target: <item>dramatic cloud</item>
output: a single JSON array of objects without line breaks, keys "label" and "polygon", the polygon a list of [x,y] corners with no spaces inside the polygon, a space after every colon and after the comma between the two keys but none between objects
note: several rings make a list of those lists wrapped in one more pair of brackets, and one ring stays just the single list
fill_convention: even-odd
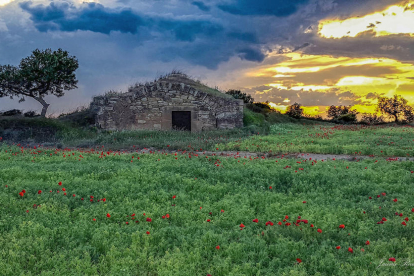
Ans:
[{"label": "dramatic cloud", "polygon": [[209,11],[210,11],[210,7],[205,5],[203,2],[199,1],[193,1],[192,4],[196,6],[201,10],[206,12]]},{"label": "dramatic cloud", "polygon": [[218,8],[226,12],[236,15],[242,15],[271,16],[286,17],[296,12],[300,4],[308,3],[308,0],[287,1],[283,0],[239,0],[237,1],[233,1],[229,3],[221,4],[218,5]]}]

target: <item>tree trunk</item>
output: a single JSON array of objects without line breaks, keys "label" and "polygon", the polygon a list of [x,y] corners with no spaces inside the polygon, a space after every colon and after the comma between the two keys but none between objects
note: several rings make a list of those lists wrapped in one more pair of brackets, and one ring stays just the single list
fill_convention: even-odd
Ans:
[{"label": "tree trunk", "polygon": [[398,123],[398,118],[396,114],[393,114],[393,115],[395,118],[395,122]]},{"label": "tree trunk", "polygon": [[42,104],[43,107],[42,108],[41,117],[45,117],[47,110],[49,106],[50,105],[46,103],[42,97],[34,97],[34,99],[38,101],[38,102]]}]

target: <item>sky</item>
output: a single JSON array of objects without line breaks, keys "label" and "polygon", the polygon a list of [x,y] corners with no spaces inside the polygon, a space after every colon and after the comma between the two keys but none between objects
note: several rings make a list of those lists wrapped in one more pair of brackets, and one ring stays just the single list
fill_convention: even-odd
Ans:
[{"label": "sky", "polygon": [[[88,106],[94,96],[100,95],[110,90],[123,91],[137,82],[150,81],[172,70],[180,70],[192,77],[212,87],[217,87],[221,90],[237,89],[252,95],[256,102],[269,101],[274,108],[282,111],[295,102],[302,104],[307,114],[324,116],[329,105],[351,105],[361,112],[374,112],[378,96],[402,95],[414,106],[414,1],[380,0],[204,0],[106,0],[84,1],[80,0],[50,1],[0,0],[0,64],[17,65],[35,49],[64,49],[79,60],[79,67],[76,73],[78,81],[78,89],[67,91],[63,97],[48,96],[44,99],[51,104],[47,114],[52,115],[70,112],[81,106]],[[41,111],[41,105],[31,98],[22,103],[6,98],[0,98],[0,110],[18,109]]]}]

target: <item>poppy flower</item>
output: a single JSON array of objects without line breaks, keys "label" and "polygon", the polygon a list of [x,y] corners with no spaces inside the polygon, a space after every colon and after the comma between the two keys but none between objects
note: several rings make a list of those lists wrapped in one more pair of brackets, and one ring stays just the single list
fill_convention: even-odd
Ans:
[{"label": "poppy flower", "polygon": [[269,221],[268,222],[267,221],[265,225],[267,226],[269,225],[273,226],[274,225],[273,222]]},{"label": "poppy flower", "polygon": [[364,248],[361,248],[361,252],[364,252],[365,251]]},{"label": "poppy flower", "polygon": [[414,208],[413,207],[411,211],[414,212]]},{"label": "poppy flower", "polygon": [[19,194],[22,198],[24,195],[24,193],[23,192],[19,192]]},{"label": "poppy flower", "polygon": [[269,186],[269,189],[272,189],[272,186]]},{"label": "poppy flower", "polygon": [[207,218],[207,222],[210,222],[212,220],[208,219]]},{"label": "poppy flower", "polygon": [[381,195],[377,195],[377,198],[381,197],[379,196]]},{"label": "poppy flower", "polygon": [[94,219],[93,217],[93,221],[96,221],[95,217]]},{"label": "poppy flower", "polygon": [[369,199],[372,199],[372,197],[369,197]]},{"label": "poppy flower", "polygon": [[258,223],[258,219],[257,218],[255,219],[251,220],[256,223]]},{"label": "poppy flower", "polygon": [[146,218],[147,223],[148,222],[152,222],[152,219],[150,218]]},{"label": "poppy flower", "polygon": [[290,217],[286,215],[285,218],[286,219],[288,219]]},{"label": "poppy flower", "polygon": [[162,219],[165,219],[165,216],[163,214]]},{"label": "poppy flower", "polygon": [[38,194],[41,194],[43,192],[40,190],[39,189]]},{"label": "poppy flower", "polygon": [[219,244],[218,246],[217,244],[216,249],[219,250],[220,248]]},{"label": "poppy flower", "polygon": [[350,247],[349,246],[348,251],[351,253],[353,253],[353,249]]},{"label": "poppy flower", "polygon": [[175,199],[176,197],[176,195],[173,195],[172,198]]},{"label": "poppy flower", "polygon": [[239,226],[240,228],[244,228],[245,226],[245,225],[241,223]]},{"label": "poppy flower", "polygon": [[318,229],[317,232],[322,233],[322,230],[320,229]]},{"label": "poppy flower", "polygon": [[284,225],[289,226],[291,225],[291,223],[287,223]]},{"label": "poppy flower", "polygon": [[26,189],[25,191],[23,188],[22,193],[26,193]]},{"label": "poppy flower", "polygon": [[382,194],[381,192],[382,196],[385,196],[387,194],[383,192]]},{"label": "poppy flower", "polygon": [[383,224],[383,223],[382,219],[381,221],[377,222],[377,224]]},{"label": "poppy flower", "polygon": [[395,262],[397,260],[393,257],[389,258],[389,261]]},{"label": "poppy flower", "polygon": [[282,221],[281,223],[279,220],[278,225],[282,225]]},{"label": "poppy flower", "polygon": [[62,191],[66,191],[66,189],[64,188],[62,188]]},{"label": "poppy flower", "polygon": [[404,215],[401,213],[398,215],[401,217]]},{"label": "poppy flower", "polygon": [[221,209],[221,213],[224,213],[224,211],[225,210]]},{"label": "poppy flower", "polygon": [[340,227],[338,228],[344,229],[346,227],[344,226],[346,225],[342,224],[338,226]]},{"label": "poppy flower", "polygon": [[340,246],[336,246],[336,248],[338,251],[341,247]]},{"label": "poppy flower", "polygon": [[306,201],[303,201],[303,203],[306,203]]},{"label": "poppy flower", "polygon": [[315,226],[312,224],[309,226],[313,228]]},{"label": "poppy flower", "polygon": [[407,225],[405,221],[404,220],[401,224],[405,226]]},{"label": "poppy flower", "polygon": [[295,260],[299,263],[303,262],[302,261],[302,260],[298,258]]},{"label": "poppy flower", "polygon": [[398,201],[396,197],[393,201],[396,202]]},{"label": "poppy flower", "polygon": [[306,225],[308,222],[308,220],[302,220],[302,223],[303,221]]},{"label": "poppy flower", "polygon": [[108,212],[106,216],[109,218],[111,217],[111,216]]},{"label": "poppy flower", "polygon": [[408,222],[409,220],[409,218],[407,216],[404,220]]},{"label": "poppy flower", "polygon": [[129,223],[130,222],[126,222],[127,226]]},{"label": "poppy flower", "polygon": [[61,186],[62,184],[62,182],[57,183]]},{"label": "poppy flower", "polygon": [[151,233],[148,231],[146,231],[146,234],[149,235]]},{"label": "poppy flower", "polygon": [[146,213],[143,213],[143,216],[146,216]]},{"label": "poppy flower", "polygon": [[386,221],[388,220],[384,217],[383,216],[382,221]]},{"label": "poppy flower", "polygon": [[75,193],[74,195],[73,193],[73,197],[76,197]]},{"label": "poppy flower", "polygon": [[367,240],[365,244],[368,245],[371,243]]}]

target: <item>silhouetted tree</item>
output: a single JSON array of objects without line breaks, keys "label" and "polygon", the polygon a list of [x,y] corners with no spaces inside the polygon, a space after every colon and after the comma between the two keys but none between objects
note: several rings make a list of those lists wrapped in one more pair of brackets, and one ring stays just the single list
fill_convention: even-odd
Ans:
[{"label": "silhouetted tree", "polygon": [[45,117],[49,104],[45,102],[44,97],[50,94],[59,97],[64,95],[64,90],[70,90],[76,88],[77,81],[74,72],[78,67],[78,62],[75,56],[69,56],[68,52],[61,49],[54,51],[47,49],[43,51],[37,49],[33,51],[31,56],[22,59],[18,67],[9,65],[0,65],[0,97],[8,96],[12,99],[15,97],[19,98],[19,102],[23,102],[27,96],[34,99],[43,105],[41,116]]},{"label": "silhouetted tree", "polygon": [[[333,120],[338,119],[341,117],[344,118],[350,118],[348,119],[355,118],[356,121],[356,115],[360,112],[358,112],[354,109],[355,110],[351,110],[351,106],[341,106],[343,105],[337,106],[331,105],[328,110],[327,112],[327,116]],[[348,114],[351,114],[346,117],[343,117]]]},{"label": "silhouetted tree", "polygon": [[245,93],[243,93],[239,90],[229,90],[225,93],[231,95],[235,98],[237,99],[241,99],[247,104],[253,104],[254,100],[251,95],[249,95]]},{"label": "silhouetted tree", "polygon": [[287,115],[290,117],[296,118],[298,119],[302,117],[303,115],[303,107],[302,109],[301,104],[295,102],[294,104],[288,107],[286,114]]},{"label": "silhouetted tree", "polygon": [[403,96],[400,95],[393,95],[395,96],[391,98],[383,97],[379,97],[378,100],[377,111],[381,112],[382,114],[386,114],[391,116],[395,118],[395,122],[399,123],[399,118],[408,122],[412,122],[414,119],[414,115],[413,108],[407,104],[407,100],[401,97]]}]

